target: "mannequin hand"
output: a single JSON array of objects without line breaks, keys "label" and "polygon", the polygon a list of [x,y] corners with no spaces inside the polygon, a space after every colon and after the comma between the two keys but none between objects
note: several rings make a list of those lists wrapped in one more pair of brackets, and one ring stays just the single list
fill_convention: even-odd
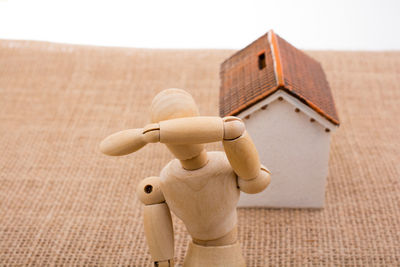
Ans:
[{"label": "mannequin hand", "polygon": [[106,155],[115,156],[120,156],[129,154],[134,152],[140,149],[148,143],[145,139],[143,133],[143,129],[130,129],[115,133],[109,136],[102,141],[100,145],[100,151]]}]

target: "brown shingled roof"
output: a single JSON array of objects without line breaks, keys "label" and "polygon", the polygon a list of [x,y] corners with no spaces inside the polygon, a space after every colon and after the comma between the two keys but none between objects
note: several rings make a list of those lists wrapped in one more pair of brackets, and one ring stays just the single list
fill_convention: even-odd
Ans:
[{"label": "brown shingled roof", "polygon": [[267,33],[243,49],[239,51],[222,63],[220,71],[221,82],[220,93],[220,115],[225,116],[236,115],[280,89],[285,91],[295,97],[334,124],[339,126],[339,119],[335,107],[329,85],[326,79],[324,71],[319,63],[278,36],[272,30]]}]

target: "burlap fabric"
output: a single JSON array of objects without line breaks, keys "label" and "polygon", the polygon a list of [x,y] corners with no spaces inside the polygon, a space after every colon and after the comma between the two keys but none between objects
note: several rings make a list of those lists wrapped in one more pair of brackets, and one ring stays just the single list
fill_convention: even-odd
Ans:
[{"label": "burlap fabric", "polygon": [[[150,145],[133,155],[117,158],[100,155],[97,144],[105,137],[118,130],[142,126],[149,122],[149,104],[153,96],[162,89],[173,87],[184,88],[194,95],[203,115],[218,115],[219,64],[230,55],[233,51],[203,50],[155,50],[90,47],[19,41],[0,41],[0,265],[26,265],[149,266],[150,259],[144,237],[142,222],[142,206],[135,196],[135,186],[144,177],[156,174],[172,157],[162,145]],[[301,266],[305,265],[400,266],[400,137],[400,52],[308,52],[322,63],[332,88],[341,120],[341,127],[333,136],[326,199],[326,208],[322,210],[239,209],[239,237],[248,266]],[[176,263],[182,263],[189,239],[183,224],[174,216]],[[218,144],[207,146],[212,149],[222,149]]]}]

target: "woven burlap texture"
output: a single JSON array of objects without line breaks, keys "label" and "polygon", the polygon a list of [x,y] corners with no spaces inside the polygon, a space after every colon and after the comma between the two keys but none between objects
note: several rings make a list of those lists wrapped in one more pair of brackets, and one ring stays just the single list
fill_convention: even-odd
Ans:
[{"label": "woven burlap texture", "polygon": [[[143,177],[156,175],[172,157],[163,145],[155,144],[149,145],[137,153],[123,157],[108,157],[99,153],[98,146],[103,138],[118,130],[141,127],[149,122],[149,105],[153,96],[162,89],[176,87],[188,90],[195,98],[203,115],[218,115],[219,64],[234,51],[214,50],[157,50],[91,47],[35,42],[2,40],[0,47],[0,265],[65,266],[150,266],[150,259],[142,226],[142,205],[135,196],[135,187]],[[332,139],[325,210],[278,209],[239,209],[239,237],[248,266],[301,266],[305,265],[392,266],[400,265],[400,74],[400,52],[307,52],[322,63],[333,91],[342,124]],[[178,265],[182,264],[189,238],[183,224],[174,215],[175,243],[175,259]],[[208,149],[221,149],[220,145],[212,144]]]}]

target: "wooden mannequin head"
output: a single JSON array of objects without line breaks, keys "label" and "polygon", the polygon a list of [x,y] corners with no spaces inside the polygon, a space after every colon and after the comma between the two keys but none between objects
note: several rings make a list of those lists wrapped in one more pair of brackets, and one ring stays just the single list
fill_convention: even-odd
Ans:
[{"label": "wooden mannequin head", "polygon": [[152,101],[151,108],[151,120],[153,123],[157,123],[161,121],[166,120],[178,118],[187,117],[199,116],[198,108],[194,100],[190,94],[184,90],[180,89],[170,88],[172,89],[166,89],[162,91],[155,96]]},{"label": "wooden mannequin head", "polygon": [[[164,90],[157,94],[153,99],[151,106],[151,120],[154,124],[164,120],[187,117],[199,116],[199,110],[192,96],[187,92],[181,89],[177,89],[173,88]],[[185,169],[195,169],[204,166],[207,162],[207,158],[206,153],[202,144],[196,145],[166,145],[170,151],[174,154],[175,157],[181,161],[182,165]]]}]

